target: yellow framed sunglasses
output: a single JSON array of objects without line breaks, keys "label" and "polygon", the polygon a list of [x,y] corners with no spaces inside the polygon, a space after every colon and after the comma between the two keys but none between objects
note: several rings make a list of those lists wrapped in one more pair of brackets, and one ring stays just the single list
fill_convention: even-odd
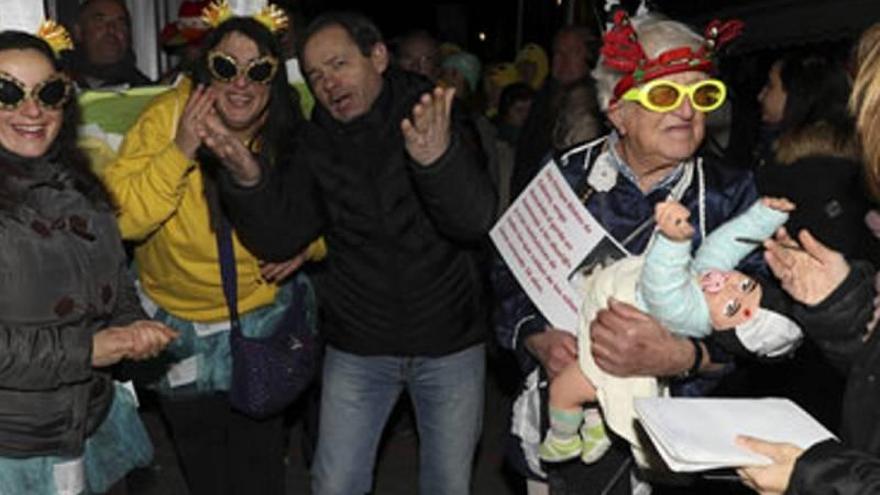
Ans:
[{"label": "yellow framed sunglasses", "polygon": [[718,79],[708,79],[688,85],[683,85],[669,80],[657,79],[649,82],[639,87],[630,89],[622,96],[622,100],[639,102],[643,107],[653,111],[663,113],[677,109],[681,104],[685,96],[689,96],[692,107],[696,110],[703,112],[710,112],[717,109],[724,103],[726,96],[726,86]]}]

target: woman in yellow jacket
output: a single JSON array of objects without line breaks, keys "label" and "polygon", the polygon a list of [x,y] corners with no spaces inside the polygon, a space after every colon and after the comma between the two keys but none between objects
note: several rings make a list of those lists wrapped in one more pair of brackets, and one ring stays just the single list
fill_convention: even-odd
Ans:
[{"label": "woman in yellow jacket", "polygon": [[[181,337],[168,351],[170,366],[157,385],[162,411],[169,423],[191,494],[249,493],[282,494],[284,481],[281,417],[257,421],[231,410],[226,395],[230,382],[229,315],[223,289],[215,233],[224,220],[216,190],[214,174],[218,160],[201,140],[206,125],[220,126],[254,150],[263,163],[284,163],[286,154],[291,153],[302,118],[280,62],[278,43],[268,29],[251,18],[235,17],[218,26],[206,39],[206,50],[194,66],[192,77],[154,100],[126,136],[117,161],[105,168],[104,177],[120,208],[119,223],[124,238],[136,242],[135,255],[142,303],[153,317],[181,331]],[[317,243],[293,260],[279,264],[264,264],[248,252],[233,235],[237,284],[237,303],[243,334],[260,337],[273,329],[261,324],[268,312],[278,311],[290,302],[292,290],[280,289],[275,283],[291,274],[305,258],[317,256],[321,249]],[[305,278],[297,275],[296,283],[308,283]]]}]

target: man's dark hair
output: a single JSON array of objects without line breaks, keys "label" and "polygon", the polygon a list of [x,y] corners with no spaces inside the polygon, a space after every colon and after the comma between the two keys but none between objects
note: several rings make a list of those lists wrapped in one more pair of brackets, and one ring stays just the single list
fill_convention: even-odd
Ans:
[{"label": "man's dark hair", "polygon": [[[80,121],[80,110],[76,98],[71,96],[63,108],[60,132],[45,155],[59,162],[74,180],[74,187],[88,198],[93,204],[111,206],[110,196],[103,184],[91,170],[89,158],[77,145],[77,132]],[[0,52],[7,50],[24,50],[31,49],[37,51],[47,59],[56,71],[62,72],[64,67],[47,43],[41,39],[28,33],[13,31],[2,31],[0,35]],[[20,162],[28,160],[14,155],[0,145],[0,210],[15,207],[16,197],[8,190],[7,181],[10,176],[26,172],[27,166]]]},{"label": "man's dark hair", "polygon": [[344,29],[353,40],[363,55],[369,57],[374,46],[383,41],[382,35],[375,23],[363,14],[351,11],[336,11],[323,14],[313,20],[308,26],[303,34],[298,52],[302,55],[304,46],[317,33],[328,27],[338,26]]}]

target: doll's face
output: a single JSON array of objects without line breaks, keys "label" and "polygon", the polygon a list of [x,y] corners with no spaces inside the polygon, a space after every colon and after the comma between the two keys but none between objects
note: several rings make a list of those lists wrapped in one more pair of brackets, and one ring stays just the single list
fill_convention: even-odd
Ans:
[{"label": "doll's face", "polygon": [[762,291],[761,287],[754,279],[736,271],[723,272],[712,270],[701,275],[701,287],[708,306],[712,327],[716,329],[728,329],[738,326],[753,317],[759,308]]}]

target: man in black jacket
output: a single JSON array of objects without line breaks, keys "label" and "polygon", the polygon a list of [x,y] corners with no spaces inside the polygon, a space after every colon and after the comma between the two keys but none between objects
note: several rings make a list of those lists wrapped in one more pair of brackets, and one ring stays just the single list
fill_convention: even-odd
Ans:
[{"label": "man in black jacket", "polygon": [[264,260],[288,259],[318,235],[324,235],[328,246],[327,271],[319,296],[325,317],[322,330],[328,343],[324,369],[319,440],[312,472],[313,494],[364,494],[371,489],[374,460],[382,429],[399,394],[406,388],[413,401],[421,444],[420,493],[460,494],[469,492],[471,463],[481,428],[485,371],[484,340],[485,304],[475,255],[494,218],[495,196],[478,147],[468,136],[457,112],[452,111],[454,90],[434,89],[422,78],[389,67],[389,53],[375,24],[360,15],[336,13],[316,18],[303,35],[303,71],[319,104],[308,127],[301,133],[299,151],[278,167],[261,167],[240,143],[221,135],[208,135],[205,143],[217,150],[230,176],[220,188],[241,240]]}]

